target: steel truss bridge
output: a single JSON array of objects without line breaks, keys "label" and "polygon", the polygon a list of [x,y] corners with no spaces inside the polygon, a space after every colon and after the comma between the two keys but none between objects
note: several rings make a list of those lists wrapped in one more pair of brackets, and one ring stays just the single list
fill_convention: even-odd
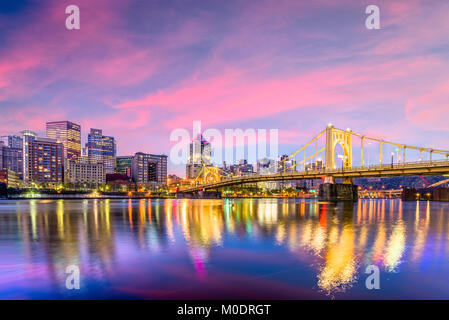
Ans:
[{"label": "steel truss bridge", "polygon": [[[289,156],[279,162],[280,172],[265,175],[257,174],[229,177],[219,168],[210,166],[204,166],[195,181],[195,186],[184,188],[181,192],[191,192],[205,190],[213,190],[235,185],[250,184],[261,182],[296,180],[323,179],[329,183],[334,183],[335,179],[343,178],[343,183],[352,183],[352,178],[435,175],[444,175],[449,173],[449,150],[418,147],[392,142],[355,133],[349,129],[345,130],[338,129],[329,124],[328,127],[306,144]],[[365,165],[366,142],[378,144],[378,164],[372,165]],[[360,166],[353,166],[353,137],[360,138]],[[396,153],[392,154],[392,160],[390,164],[384,164],[384,149],[386,145],[394,146]],[[406,150],[412,150],[419,154],[419,161],[406,162]],[[337,166],[335,157],[337,144],[341,146],[344,154],[338,155],[342,163],[341,167]],[[319,146],[320,139],[324,138],[324,146]],[[296,171],[298,166],[303,170]],[[302,158],[297,161],[298,154]],[[395,154],[396,162],[392,161]],[[325,163],[321,160],[324,155]],[[306,148],[313,148],[312,152]],[[439,156],[439,160],[434,157]]]}]

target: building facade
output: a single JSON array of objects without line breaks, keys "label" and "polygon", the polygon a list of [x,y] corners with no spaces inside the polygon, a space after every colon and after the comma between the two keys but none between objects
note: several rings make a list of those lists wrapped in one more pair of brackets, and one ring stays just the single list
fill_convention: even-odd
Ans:
[{"label": "building facade", "polygon": [[[257,161],[257,173],[260,175],[266,175],[273,174],[277,172],[278,172],[278,162],[275,160],[267,158],[263,158]],[[257,185],[261,188],[269,190],[276,189],[280,186],[279,185],[278,182],[274,181],[269,181],[271,182],[259,182]]]},{"label": "building facade", "polygon": [[1,171],[0,169],[0,183],[5,183],[8,188],[15,188],[19,186],[20,179],[17,173],[11,170],[6,169],[2,169]]},{"label": "building facade", "polygon": [[188,163],[186,166],[186,175],[187,179],[193,179],[197,178],[200,173],[202,169],[202,165]]},{"label": "building facade", "polygon": [[86,152],[89,159],[89,162],[94,163],[100,162],[104,164],[104,169],[105,173],[113,173],[115,169],[116,165],[116,142],[114,137],[107,136],[103,136],[102,130],[96,129],[91,129],[88,135],[88,141],[86,144]]},{"label": "building facade", "polygon": [[116,166],[115,171],[116,173],[125,174],[129,177],[133,176],[132,175],[131,172],[132,166],[132,162],[133,156],[117,156],[116,159]]},{"label": "building facade", "polygon": [[186,165],[186,175],[188,179],[195,179],[198,175],[204,165],[208,166],[212,164],[211,157],[211,144],[204,139],[202,135],[198,135],[198,136],[190,145],[190,153],[189,158]]},{"label": "building facade", "polygon": [[81,126],[77,124],[73,123],[69,121],[56,121],[54,122],[46,122],[46,137],[48,138],[55,139],[58,143],[62,143],[64,147],[64,161],[77,161],[81,155]]},{"label": "building facade", "polygon": [[31,160],[31,181],[37,183],[62,183],[64,178],[63,174],[64,170],[64,147],[62,143],[58,143],[56,140],[48,138],[38,138],[36,137],[32,143],[29,156]]},{"label": "building facade", "polygon": [[22,137],[13,135],[9,135],[7,136],[1,136],[0,138],[0,142],[3,142],[4,145],[8,147],[21,149],[22,147],[23,149],[23,141]]},{"label": "building facade", "polygon": [[159,155],[147,154],[139,152],[134,155],[132,162],[132,173],[133,181],[138,184],[150,185],[156,187],[163,186],[167,185],[167,155]]},{"label": "building facade", "polygon": [[322,160],[320,159],[318,159],[314,162],[312,162],[305,165],[304,170],[307,171],[324,170],[324,164]]},{"label": "building facade", "polygon": [[68,179],[70,183],[75,184],[83,183],[96,184],[102,184],[106,182],[105,178],[106,176],[104,172],[104,165],[101,163],[96,163],[96,164],[83,161],[77,161],[79,162],[72,161],[68,161]]},{"label": "building facade", "polygon": [[254,168],[252,164],[248,164],[247,160],[240,160],[239,163],[234,165],[228,166],[224,163],[223,168],[223,170],[229,174],[234,175],[246,175],[253,174],[254,172]]},{"label": "building facade", "polygon": [[23,180],[23,152],[22,148],[18,148],[5,146],[3,142],[0,142],[0,169],[4,169],[13,171],[14,173],[18,175],[19,179]]},{"label": "building facade", "polygon": [[32,144],[35,139],[37,135],[33,132],[28,130],[25,130],[21,132],[22,136],[23,146],[23,171],[22,169],[23,175],[23,182],[27,182],[31,181],[31,172],[32,164],[30,154],[31,156],[31,150]]}]

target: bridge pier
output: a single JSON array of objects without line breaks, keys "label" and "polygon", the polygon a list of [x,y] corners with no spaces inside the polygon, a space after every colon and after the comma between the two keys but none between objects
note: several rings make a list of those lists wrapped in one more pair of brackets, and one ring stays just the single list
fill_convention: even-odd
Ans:
[{"label": "bridge pier", "polygon": [[356,202],[358,199],[358,187],[351,183],[341,183],[343,184],[335,183],[325,183],[320,186],[318,197],[318,200],[323,201],[351,201]]}]

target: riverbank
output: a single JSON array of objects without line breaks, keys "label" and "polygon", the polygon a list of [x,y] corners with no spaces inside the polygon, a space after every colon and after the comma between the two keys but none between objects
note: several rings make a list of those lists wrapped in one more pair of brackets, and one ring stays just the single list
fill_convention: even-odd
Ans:
[{"label": "riverbank", "polygon": [[[177,199],[176,194],[172,195],[163,196],[159,195],[149,196],[140,196],[100,195],[74,195],[61,194],[57,195],[30,195],[22,196],[12,195],[8,197],[0,197],[0,200],[82,200],[95,199],[99,200],[112,199]],[[220,199],[315,199],[315,196],[284,196],[270,195],[268,196],[229,196],[223,197]]]}]

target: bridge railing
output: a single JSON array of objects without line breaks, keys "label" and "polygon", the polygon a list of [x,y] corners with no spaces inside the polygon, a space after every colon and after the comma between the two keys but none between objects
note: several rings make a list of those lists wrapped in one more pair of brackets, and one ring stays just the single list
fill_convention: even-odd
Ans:
[{"label": "bridge railing", "polygon": [[[270,176],[280,176],[280,177],[293,175],[304,174],[304,175],[311,174],[320,174],[341,173],[355,171],[372,171],[383,170],[396,169],[420,167],[431,167],[444,166],[449,165],[449,160],[445,159],[437,159],[439,160],[425,161],[418,161],[402,163],[398,163],[377,165],[372,165],[356,167],[346,168],[326,169],[312,170],[289,172],[280,172],[276,173],[268,174]],[[262,177],[267,175],[261,175],[256,173],[257,174],[246,175],[242,175],[229,177],[225,177],[220,181],[231,181],[244,179],[250,177]]]},{"label": "bridge railing", "polygon": [[[423,168],[443,166],[449,166],[449,159],[436,159],[438,160],[426,161],[419,161],[399,163],[376,165],[371,165],[359,167],[329,169],[309,170],[305,171],[285,172],[272,173],[267,175],[256,174],[223,177],[218,183],[223,182],[229,182],[250,179],[273,177],[283,177],[303,175],[320,175],[324,176],[328,174],[335,174],[347,172],[366,172],[384,170],[390,170],[412,168]],[[206,187],[215,185],[215,183],[201,185]]]}]

